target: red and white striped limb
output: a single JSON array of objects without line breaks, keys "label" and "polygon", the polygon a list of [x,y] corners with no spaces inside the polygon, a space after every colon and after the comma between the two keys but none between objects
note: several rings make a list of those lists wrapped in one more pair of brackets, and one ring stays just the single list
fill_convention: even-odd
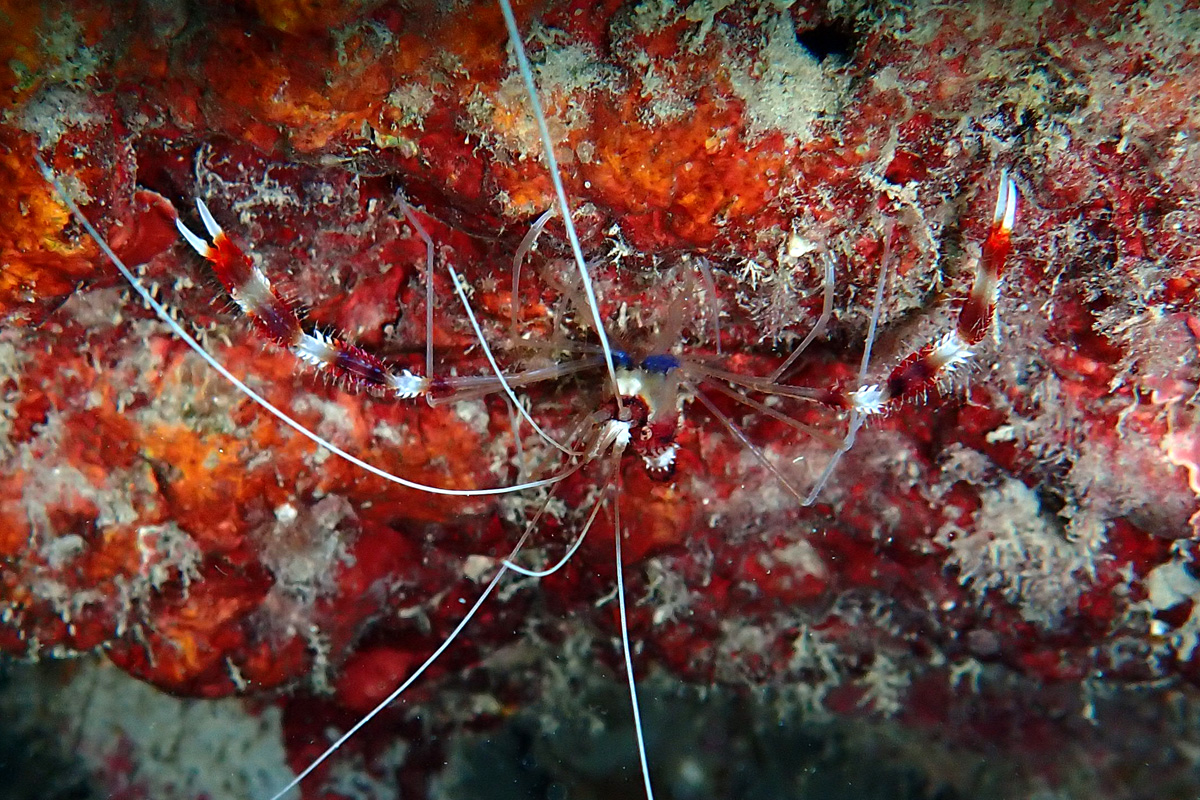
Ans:
[{"label": "red and white striped limb", "polygon": [[202,200],[196,200],[199,214],[212,243],[191,232],[177,217],[176,225],[180,233],[193,249],[210,263],[217,277],[233,300],[265,336],[290,351],[302,361],[319,370],[328,370],[339,379],[353,386],[382,392],[403,399],[410,399],[425,395],[430,386],[429,380],[406,369],[398,371],[374,355],[337,337],[318,330],[305,330],[295,306],[275,289],[265,274],[253,262],[222,230]]},{"label": "red and white striped limb", "polygon": [[952,374],[956,368],[973,357],[975,347],[983,340],[993,323],[1000,284],[1011,248],[1011,236],[1015,223],[1018,196],[1014,180],[1005,171],[1001,176],[994,215],[989,235],[983,246],[974,282],[961,310],[954,329],[910,354],[894,368],[883,385],[865,385],[852,392],[832,392],[824,399],[827,403],[868,416],[884,413],[896,404],[931,388],[943,377]]}]

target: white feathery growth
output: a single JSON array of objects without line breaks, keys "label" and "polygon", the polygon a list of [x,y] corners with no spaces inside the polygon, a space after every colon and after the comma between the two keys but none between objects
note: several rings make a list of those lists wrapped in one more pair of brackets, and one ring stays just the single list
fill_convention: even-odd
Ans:
[{"label": "white feathery growth", "polygon": [[428,387],[428,380],[405,369],[399,374],[387,374],[387,384],[400,399],[414,399],[424,394]]},{"label": "white feathery growth", "polygon": [[886,404],[886,400],[883,389],[877,384],[863,386],[849,394],[854,409],[866,417],[882,413]]},{"label": "white feathery growth", "polygon": [[652,473],[665,471],[670,469],[674,465],[678,449],[678,443],[673,443],[657,455],[651,456],[645,456],[644,461],[647,469]]},{"label": "white feathery growth", "polygon": [[973,357],[973,353],[968,344],[962,339],[957,330],[952,330],[943,336],[935,345],[931,355],[937,366],[947,373],[951,373],[960,365]]},{"label": "white feathery growth", "polygon": [[336,358],[337,352],[330,336],[319,330],[314,330],[310,333],[300,332],[289,348],[303,362],[317,369],[322,369],[332,364]]}]

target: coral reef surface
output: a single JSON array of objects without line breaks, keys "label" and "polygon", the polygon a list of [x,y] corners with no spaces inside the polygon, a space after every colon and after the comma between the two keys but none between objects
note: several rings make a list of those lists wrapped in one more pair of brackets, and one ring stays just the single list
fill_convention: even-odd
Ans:
[{"label": "coral reef surface", "polygon": [[[0,593],[0,651],[27,662],[103,653],[75,675],[19,678],[58,689],[60,707],[186,720],[193,748],[228,724],[230,773],[154,758],[141,730],[49,715],[73,730],[93,774],[115,796],[261,794],[385,696],[445,638],[528,527],[522,564],[554,564],[605,498],[587,540],[564,569],[542,580],[507,577],[464,634],[409,693],[306,784],[306,796],[480,796],[472,758],[542,758],[561,766],[511,777],[521,796],[638,792],[635,761],[597,755],[606,736],[632,743],[619,693],[613,537],[620,511],[634,656],[648,696],[652,773],[668,796],[740,796],[738,754],[829,748],[899,766],[876,777],[892,796],[1194,797],[1195,696],[1200,670],[1198,347],[1200,9],[1166,0],[1101,4],[814,2],[520,2],[516,8],[608,337],[631,354],[671,353],[745,376],[768,376],[813,329],[819,333],[782,380],[802,390],[855,390],[868,341],[867,382],[880,383],[909,352],[950,330],[973,281],[1002,173],[1013,175],[1021,200],[993,330],[958,371],[864,426],[811,507],[799,503],[846,440],[847,414],[803,398],[739,391],[719,380],[680,393],[679,460],[670,480],[649,474],[639,459],[593,459],[556,487],[493,497],[439,497],[384,481],[318,448],[238,393],[143,306],[38,172],[39,153],[119,255],[223,365],[312,430],[373,464],[420,483],[463,489],[508,485],[560,470],[564,457],[516,419],[502,395],[458,391],[435,405],[346,390],[262,338],[176,232],[175,216],[200,232],[197,197],[314,326],[407,369],[452,379],[492,374],[445,265],[461,272],[485,338],[508,374],[550,369],[555,377],[520,387],[532,418],[563,441],[613,400],[604,368],[575,369],[599,349],[560,216],[531,244],[527,234],[555,199],[539,136],[498,7],[489,2],[397,5],[383,2],[0,1]],[[755,761],[775,795],[835,797],[855,780],[829,758],[811,779]],[[686,751],[682,715],[712,722],[708,741]],[[173,697],[124,688],[124,703],[107,698],[121,671]],[[770,738],[764,718],[831,726]],[[715,686],[709,717],[694,695]]]}]

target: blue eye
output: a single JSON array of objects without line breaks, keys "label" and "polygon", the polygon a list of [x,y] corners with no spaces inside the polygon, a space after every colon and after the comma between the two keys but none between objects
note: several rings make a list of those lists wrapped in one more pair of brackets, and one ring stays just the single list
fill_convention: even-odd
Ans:
[{"label": "blue eye", "polygon": [[626,351],[615,350],[611,350],[611,355],[614,367],[621,369],[632,369],[634,366],[633,360]]},{"label": "blue eye", "polygon": [[681,366],[679,360],[674,356],[670,354],[654,354],[646,357],[642,362],[641,367],[648,372],[663,374],[667,374]]}]

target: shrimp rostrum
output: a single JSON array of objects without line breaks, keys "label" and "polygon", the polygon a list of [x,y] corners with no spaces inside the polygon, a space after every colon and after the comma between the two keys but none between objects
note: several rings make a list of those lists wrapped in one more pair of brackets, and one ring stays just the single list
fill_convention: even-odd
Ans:
[{"label": "shrimp rostrum", "polygon": [[[369,599],[404,606],[430,630],[383,674],[396,681],[388,689],[358,692],[350,706],[365,712],[325,747],[313,743],[295,780],[276,792],[283,797],[430,672],[443,672],[457,662],[453,645],[484,609],[503,605],[543,580],[572,602],[608,596],[615,614],[596,624],[612,630],[625,676],[644,793],[653,798],[653,760],[648,755],[635,680],[635,638],[647,637],[644,654],[655,652],[645,613],[628,607],[625,581],[631,565],[674,550],[686,550],[738,506],[745,514],[770,506],[788,526],[810,520],[874,422],[951,384],[954,374],[974,360],[991,333],[1017,211],[1016,180],[1006,170],[995,170],[974,194],[995,194],[990,225],[974,254],[969,288],[937,330],[913,346],[893,345],[883,356],[872,356],[882,334],[896,226],[882,225],[873,283],[859,287],[861,324],[854,358],[834,362],[828,341],[846,288],[838,281],[840,254],[832,247],[814,247],[807,260],[813,278],[803,327],[787,353],[753,339],[749,314],[741,307],[735,265],[745,261],[718,251],[677,253],[642,270],[617,260],[629,251],[618,231],[582,233],[516,20],[505,0],[500,0],[514,57],[544,160],[553,199],[521,234],[484,244],[442,220],[417,193],[394,192],[391,234],[411,265],[398,282],[380,281],[374,290],[393,293],[404,317],[391,322],[391,341],[376,336],[373,342],[357,342],[353,316],[328,302],[310,312],[274,271],[280,262],[257,252],[269,243],[244,244],[231,206],[218,195],[174,219],[179,233],[245,321],[242,326],[270,344],[262,359],[300,366],[299,378],[277,369],[263,371],[282,376],[283,388],[261,377],[237,374],[214,347],[215,335],[201,343],[87,221],[52,169],[38,161],[67,204],[144,302],[211,373],[221,376],[275,432],[252,435],[253,442],[297,449],[306,438],[322,452],[304,486],[271,488],[264,525],[275,554],[299,539],[354,533],[355,543],[327,565],[335,572],[354,560],[357,579]],[[415,578],[429,552],[405,537],[433,537],[457,515],[471,531],[455,548],[461,552],[460,573],[478,581],[482,590],[444,586],[430,597],[411,596],[429,580]],[[370,620],[396,614],[385,607],[363,611],[335,635],[313,633],[300,647],[322,653],[324,680],[337,680],[328,658],[347,660]],[[314,620],[323,598],[272,590],[271,601],[299,619]],[[789,542],[810,579],[820,581],[822,556],[811,545]],[[267,684],[268,669],[227,659],[234,682]],[[297,510],[306,503],[337,510],[332,528]],[[764,591],[793,592],[769,575],[762,577]],[[363,545],[371,531],[386,529],[381,545]],[[507,271],[498,274],[488,266],[500,251]],[[646,579],[637,565],[632,570],[638,596]],[[290,394],[290,385],[306,387],[303,403]],[[287,568],[276,554],[277,588]],[[209,187],[228,186],[226,178],[203,181]]]}]

